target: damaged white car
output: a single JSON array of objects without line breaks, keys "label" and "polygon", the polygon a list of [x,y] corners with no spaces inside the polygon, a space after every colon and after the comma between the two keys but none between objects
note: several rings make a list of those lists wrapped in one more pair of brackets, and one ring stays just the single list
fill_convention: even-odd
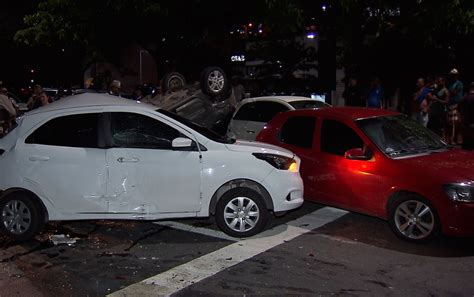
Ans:
[{"label": "damaged white car", "polygon": [[291,152],[278,147],[261,143],[235,142],[173,114],[149,105],[106,95],[94,94],[83,94],[66,98],[28,113],[17,121],[17,126],[8,134],[0,139],[0,229],[17,240],[26,240],[36,235],[47,221],[98,219],[156,220],[160,219],[216,216],[217,225],[227,234],[237,237],[251,236],[263,230],[272,212],[281,213],[299,207],[303,202],[303,184],[299,173],[300,159]]}]

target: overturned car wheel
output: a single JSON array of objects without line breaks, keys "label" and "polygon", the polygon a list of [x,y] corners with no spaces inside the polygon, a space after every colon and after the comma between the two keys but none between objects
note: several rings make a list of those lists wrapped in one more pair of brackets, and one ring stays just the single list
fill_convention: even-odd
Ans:
[{"label": "overturned car wheel", "polygon": [[206,67],[201,74],[201,88],[203,92],[211,96],[225,95],[229,89],[229,83],[224,71],[219,67],[212,66],[214,67]]},{"label": "overturned car wheel", "polygon": [[182,88],[186,85],[186,81],[184,76],[181,74],[177,72],[170,72],[163,77],[162,82],[162,91],[165,92],[170,91],[174,91]]}]

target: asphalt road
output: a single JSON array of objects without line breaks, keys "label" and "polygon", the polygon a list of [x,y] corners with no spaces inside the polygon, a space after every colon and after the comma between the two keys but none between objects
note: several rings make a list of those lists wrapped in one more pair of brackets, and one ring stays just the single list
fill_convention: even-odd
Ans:
[{"label": "asphalt road", "polygon": [[[266,247],[257,241],[258,250],[248,258],[237,259],[250,248],[252,240],[236,241],[219,235],[212,219],[198,220],[179,220],[177,226],[160,225],[148,222],[106,221],[57,223],[49,225],[47,230],[34,241],[20,245],[0,236],[0,297],[9,296],[102,296],[116,292],[114,296],[130,296],[157,295],[154,284],[143,285],[145,291],[134,290],[137,283],[144,284],[144,280],[184,267],[188,272],[174,275],[173,283],[190,282],[180,291],[171,291],[173,296],[250,296],[254,295],[327,296],[474,296],[474,239],[465,239],[441,237],[427,244],[420,245],[403,242],[394,236],[385,221],[353,213],[348,213],[318,228],[299,233],[287,240],[265,241],[267,235],[260,238]],[[295,220],[307,217],[316,210],[316,216],[326,209],[320,205],[306,202],[303,207],[271,222],[268,227],[271,238],[305,225],[290,226]],[[208,268],[188,270],[199,259],[230,263],[195,282],[187,280],[192,277],[194,272]],[[51,235],[65,234],[76,242],[72,244],[54,244],[51,240]],[[205,258],[218,253],[220,258]],[[190,230],[178,230],[189,225]]]}]

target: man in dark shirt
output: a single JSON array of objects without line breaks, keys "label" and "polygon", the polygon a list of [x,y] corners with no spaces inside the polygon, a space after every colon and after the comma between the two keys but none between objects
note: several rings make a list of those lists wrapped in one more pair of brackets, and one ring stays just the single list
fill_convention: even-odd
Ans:
[{"label": "man in dark shirt", "polygon": [[474,82],[471,82],[469,92],[463,99],[460,104],[460,110],[462,121],[462,125],[463,149],[474,150]]},{"label": "man in dark shirt", "polygon": [[362,97],[362,93],[360,87],[358,86],[356,78],[351,78],[342,95],[345,100],[345,105],[348,106],[365,106],[365,102]]}]

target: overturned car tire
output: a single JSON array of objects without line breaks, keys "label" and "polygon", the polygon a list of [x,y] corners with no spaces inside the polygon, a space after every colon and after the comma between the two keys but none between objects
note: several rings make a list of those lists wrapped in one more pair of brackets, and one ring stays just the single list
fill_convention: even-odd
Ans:
[{"label": "overturned car tire", "polygon": [[181,89],[186,85],[186,81],[184,76],[181,74],[177,72],[170,72],[165,75],[162,80],[162,91],[165,92],[170,91],[174,91],[180,89]]},{"label": "overturned car tire", "polygon": [[208,67],[203,70],[201,74],[201,78],[200,82],[202,91],[206,94],[212,96],[224,96],[228,93],[229,89],[229,82],[224,71],[220,67],[212,66],[213,67]]}]

